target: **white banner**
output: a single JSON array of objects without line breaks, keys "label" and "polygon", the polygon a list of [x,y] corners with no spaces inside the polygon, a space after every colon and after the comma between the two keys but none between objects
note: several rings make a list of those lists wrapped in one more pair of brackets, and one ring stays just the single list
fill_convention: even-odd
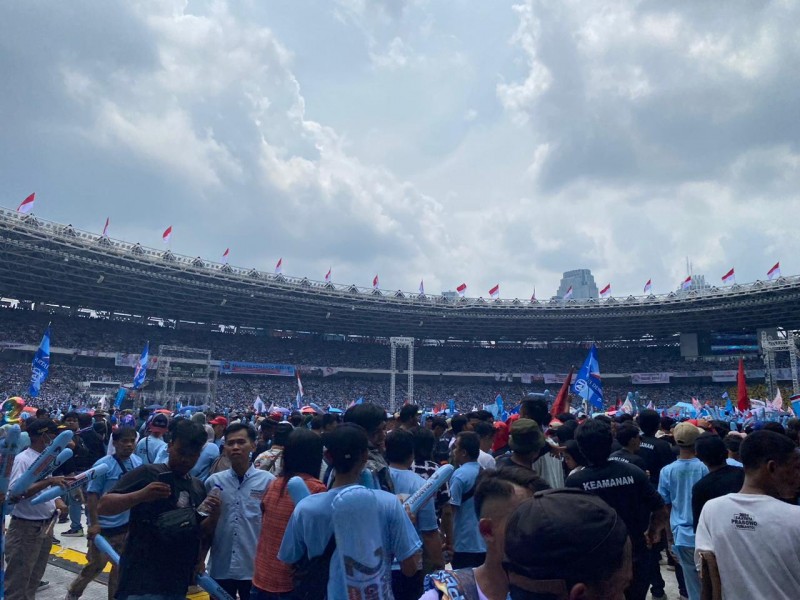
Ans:
[{"label": "white banner", "polygon": [[[544,383],[547,384],[557,384],[561,385],[567,377],[569,373],[555,373],[557,374],[550,373],[546,373],[543,375]],[[578,374],[573,374],[572,381],[573,383],[577,375]]]},{"label": "white banner", "polygon": [[670,373],[635,373],[631,375],[631,383],[643,385],[652,384],[666,384],[670,383]]},{"label": "white banner", "polygon": [[716,370],[711,372],[712,382],[736,382],[737,378],[738,370]]},{"label": "white banner", "polygon": [[531,384],[534,380],[534,375],[529,373],[522,373],[521,375],[520,373],[521,383],[526,384]]},{"label": "white banner", "polygon": [[[124,367],[135,367],[140,359],[141,355],[140,354],[124,353],[117,353],[115,357],[115,366]],[[156,368],[158,363],[158,357],[153,355],[149,355],[147,368],[150,369]]]}]

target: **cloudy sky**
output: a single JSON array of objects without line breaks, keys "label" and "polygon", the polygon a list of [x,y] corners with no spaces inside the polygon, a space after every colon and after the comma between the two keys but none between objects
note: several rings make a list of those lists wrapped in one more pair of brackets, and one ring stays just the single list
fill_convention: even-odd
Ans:
[{"label": "cloudy sky", "polygon": [[38,216],[98,232],[109,215],[111,236],[160,248],[164,227],[174,225],[172,251],[217,261],[229,246],[233,265],[271,270],[282,256],[285,274],[320,279],[331,266],[334,282],[367,286],[378,272],[383,289],[416,290],[421,278],[430,294],[467,282],[470,296],[485,296],[498,281],[504,298],[553,295],[564,270],[590,267],[600,288],[610,281],[615,296],[639,293],[649,277],[658,293],[675,288],[686,275],[686,257],[714,283],[733,265],[740,283],[759,279],[779,259],[784,274],[800,273],[800,35],[800,4],[794,1],[717,2],[393,0],[193,1],[162,0],[32,1],[4,3],[0,27],[0,205],[12,208],[35,190]]}]

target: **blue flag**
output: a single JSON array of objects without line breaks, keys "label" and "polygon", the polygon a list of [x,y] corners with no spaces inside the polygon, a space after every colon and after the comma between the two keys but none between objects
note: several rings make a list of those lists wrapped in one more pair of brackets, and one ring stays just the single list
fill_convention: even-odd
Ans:
[{"label": "blue flag", "polygon": [[124,400],[127,395],[127,388],[120,387],[115,398],[115,402],[114,405],[117,409],[121,408],[122,404]]},{"label": "blue flag", "polygon": [[136,366],[133,381],[133,388],[138,389],[142,386],[145,380],[148,361],[149,359],[149,341],[146,343],[139,360]]},{"label": "blue flag", "polygon": [[572,386],[572,393],[579,396],[598,409],[602,409],[604,405],[602,385],[596,347],[593,343],[582,366],[578,372],[575,380]]},{"label": "blue flag", "polygon": [[29,395],[32,399],[38,397],[41,387],[46,380],[49,372],[50,358],[50,325],[45,331],[39,347],[36,352],[32,364],[32,373],[29,391]]},{"label": "blue flag", "polygon": [[449,410],[451,414],[455,414],[456,410],[455,404],[455,400],[454,399],[450,399],[448,403],[449,407]]}]

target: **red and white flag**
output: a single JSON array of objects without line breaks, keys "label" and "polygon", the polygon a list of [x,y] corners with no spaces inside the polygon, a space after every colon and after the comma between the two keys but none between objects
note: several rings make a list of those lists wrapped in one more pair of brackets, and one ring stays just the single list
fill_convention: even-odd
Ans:
[{"label": "red and white flag", "polygon": [[531,298],[531,302],[535,302],[536,301],[536,297],[535,288],[534,289]]},{"label": "red and white flag", "polygon": [[378,290],[380,289],[379,280],[379,276],[376,274],[373,280],[373,288],[374,290]]},{"label": "red and white flag", "polygon": [[419,295],[423,296],[424,294],[425,296],[424,287],[424,280],[421,280],[419,286]]},{"label": "red and white flag", "polygon": [[687,276],[687,278],[682,282],[681,287],[682,290],[686,290],[690,288],[692,283],[692,278],[691,276]]},{"label": "red and white flag", "polygon": [[609,282],[601,291],[600,289],[600,297],[603,298],[610,293],[611,289],[611,286]]},{"label": "red and white flag", "polygon": [[778,261],[767,273],[769,281],[770,280],[772,280],[776,278],[781,276],[780,264]]},{"label": "red and white flag", "polygon": [[22,201],[18,207],[17,212],[23,214],[29,214],[33,210],[35,198],[35,193],[32,193],[26,198]]},{"label": "red and white flag", "polygon": [[324,277],[324,281],[327,283],[330,283],[331,281],[332,267],[329,267],[329,269],[327,273],[326,273]]},{"label": "red and white flag", "polygon": [[281,274],[282,274],[282,256],[277,263],[275,267],[275,271],[274,271],[276,275]]},{"label": "red and white flag", "polygon": [[573,288],[574,287],[570,286],[565,294],[564,293],[563,299],[566,300],[571,299],[573,296]]},{"label": "red and white flag", "polygon": [[694,397],[691,398],[693,407],[694,407],[698,414],[702,409],[700,402]]},{"label": "red and white flag", "polygon": [[163,232],[162,237],[162,241],[165,243],[169,243],[172,235],[173,230],[172,226],[170,226]]},{"label": "red and white flag", "polygon": [[497,284],[489,290],[489,293],[490,297],[494,299],[499,298],[500,291],[500,287],[499,284]]},{"label": "red and white flag", "polygon": [[651,292],[652,288],[652,280],[650,279],[649,278],[644,287],[644,293],[646,294]]},{"label": "red and white flag", "polygon": [[456,290],[457,292],[460,297],[464,297],[465,293],[466,293],[467,287],[466,283],[463,283],[457,287]]},{"label": "red and white flag", "polygon": [[222,256],[223,261],[226,265],[228,263],[229,251],[231,251],[227,247]]},{"label": "red and white flag", "polygon": [[721,279],[722,279],[723,283],[727,284],[733,282],[735,283],[735,273],[734,268],[732,268],[724,275],[723,275]]},{"label": "red and white flag", "polygon": [[110,218],[108,216],[107,218],[103,229],[102,236],[103,237],[107,237],[108,233],[108,230],[110,222]]}]

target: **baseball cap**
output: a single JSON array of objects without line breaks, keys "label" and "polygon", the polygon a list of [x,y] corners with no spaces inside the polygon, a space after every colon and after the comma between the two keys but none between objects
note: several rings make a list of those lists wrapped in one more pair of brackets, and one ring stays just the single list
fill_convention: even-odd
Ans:
[{"label": "baseball cap", "polygon": [[161,413],[157,413],[150,417],[148,425],[148,429],[153,432],[165,434],[168,429],[169,425],[169,421],[167,416]]},{"label": "baseball cap", "polygon": [[521,418],[511,424],[509,446],[514,451],[525,454],[539,451],[545,445],[545,440],[537,422],[531,419]]},{"label": "baseball cap", "polygon": [[218,416],[213,419],[209,421],[208,420],[208,424],[212,425],[221,425],[227,427],[228,423],[228,419],[222,416]]},{"label": "baseball cap", "polygon": [[673,429],[673,435],[675,442],[678,446],[690,447],[694,447],[695,441],[703,431],[696,426],[688,422],[681,422]]},{"label": "baseball cap", "polygon": [[548,581],[557,580],[571,580],[583,576],[608,575],[609,561],[622,554],[628,535],[627,529],[615,510],[598,497],[578,489],[567,488],[540,491],[518,506],[509,519],[506,526],[505,555],[504,568],[534,580]]},{"label": "baseball cap", "polygon": [[56,433],[58,429],[57,425],[53,420],[45,418],[35,418],[27,421],[26,427],[25,429],[30,436],[39,436],[45,433]]}]

